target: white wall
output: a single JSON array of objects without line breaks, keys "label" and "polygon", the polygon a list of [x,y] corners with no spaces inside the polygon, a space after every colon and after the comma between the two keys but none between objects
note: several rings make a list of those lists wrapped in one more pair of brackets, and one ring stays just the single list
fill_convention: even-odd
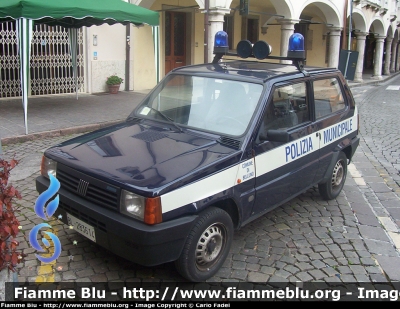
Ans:
[{"label": "white wall", "polygon": [[151,89],[156,83],[156,71],[154,53],[154,46],[152,38],[152,28],[149,26],[144,26],[139,28],[133,27],[131,34],[131,60],[130,70],[132,77],[130,78],[133,82],[133,86],[132,90],[137,91],[148,89]]},{"label": "white wall", "polygon": [[[106,84],[107,77],[113,74],[117,74],[125,79],[125,26],[118,24],[110,26],[110,25],[93,26],[89,28],[87,32],[88,50],[89,71],[90,85],[89,92],[94,93],[108,91]],[[93,36],[97,34],[97,46],[93,46]],[[97,53],[97,59],[95,59],[95,53]],[[124,89],[123,85],[120,89]]]}]

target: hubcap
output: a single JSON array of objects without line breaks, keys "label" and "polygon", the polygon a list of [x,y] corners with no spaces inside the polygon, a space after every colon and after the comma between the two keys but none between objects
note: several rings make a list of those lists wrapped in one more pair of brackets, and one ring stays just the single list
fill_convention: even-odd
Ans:
[{"label": "hubcap", "polygon": [[197,244],[196,251],[196,260],[198,268],[207,268],[213,263],[218,260],[218,257],[222,250],[225,241],[224,236],[224,228],[219,224],[213,224],[206,229],[200,237]]},{"label": "hubcap", "polygon": [[333,171],[332,180],[332,187],[336,187],[340,185],[343,179],[344,175],[344,168],[341,162],[342,161],[338,161],[335,166]]}]

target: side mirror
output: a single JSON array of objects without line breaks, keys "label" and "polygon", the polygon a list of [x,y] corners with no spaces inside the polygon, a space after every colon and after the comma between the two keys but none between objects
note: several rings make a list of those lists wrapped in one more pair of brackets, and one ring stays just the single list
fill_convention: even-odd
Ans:
[{"label": "side mirror", "polygon": [[273,142],[280,142],[285,143],[289,142],[289,133],[283,130],[275,130],[271,129],[267,131],[267,136],[264,135],[266,134],[260,134],[259,137],[260,141],[264,141],[267,140]]}]

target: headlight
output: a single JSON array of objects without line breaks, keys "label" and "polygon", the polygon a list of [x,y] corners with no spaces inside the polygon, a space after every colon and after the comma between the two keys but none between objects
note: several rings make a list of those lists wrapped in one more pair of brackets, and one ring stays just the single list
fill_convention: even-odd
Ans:
[{"label": "headlight", "polygon": [[44,156],[42,156],[41,169],[41,175],[47,177],[45,178],[49,178],[48,173],[50,173],[55,177],[56,177],[57,163],[57,162]]},{"label": "headlight", "polygon": [[122,190],[121,193],[120,208],[122,213],[129,215],[151,225],[163,222],[162,221],[162,212],[161,201],[160,197],[150,198],[145,198],[125,190]]},{"label": "headlight", "polygon": [[144,212],[145,204],[144,197],[139,196],[133,193],[129,192],[125,190],[121,190],[121,212],[125,213],[138,219],[143,220],[144,218]]}]

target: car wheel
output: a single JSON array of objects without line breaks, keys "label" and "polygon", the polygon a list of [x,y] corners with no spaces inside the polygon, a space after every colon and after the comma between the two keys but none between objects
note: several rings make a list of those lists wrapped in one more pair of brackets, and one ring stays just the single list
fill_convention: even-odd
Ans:
[{"label": "car wheel", "polygon": [[189,234],[180,257],[175,263],[176,268],[181,275],[190,281],[195,282],[205,281],[217,273],[226,259],[230,249],[232,241],[234,228],[231,218],[228,213],[221,209],[213,207],[210,207],[201,214]]},{"label": "car wheel", "polygon": [[318,187],[320,195],[326,200],[330,200],[334,199],[338,196],[342,189],[344,185],[346,179],[347,173],[347,159],[346,155],[342,152],[340,152],[336,162],[333,168],[330,172],[330,177],[328,181],[324,183],[319,183]]}]

